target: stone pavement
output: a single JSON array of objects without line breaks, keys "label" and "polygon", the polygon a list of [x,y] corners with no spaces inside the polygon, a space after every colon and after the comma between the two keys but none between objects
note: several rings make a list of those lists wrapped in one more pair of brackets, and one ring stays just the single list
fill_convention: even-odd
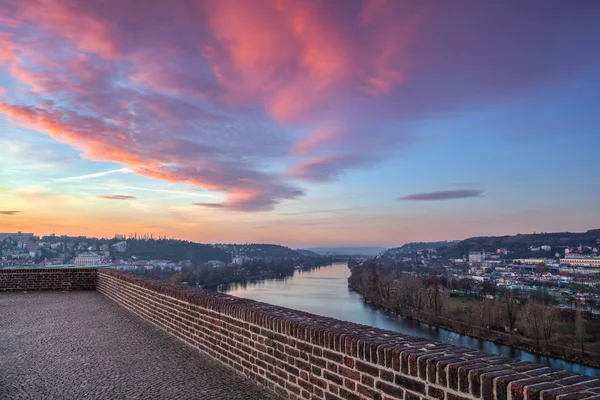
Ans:
[{"label": "stone pavement", "polygon": [[193,349],[131,313],[96,291],[79,292],[54,292],[0,293],[0,399],[165,399],[248,400],[253,399],[268,400],[277,398],[228,368]]}]

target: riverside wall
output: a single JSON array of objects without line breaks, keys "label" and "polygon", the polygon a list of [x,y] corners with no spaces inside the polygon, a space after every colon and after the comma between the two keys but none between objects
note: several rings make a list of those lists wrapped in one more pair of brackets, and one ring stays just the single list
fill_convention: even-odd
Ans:
[{"label": "riverside wall", "polygon": [[244,375],[249,379],[287,399],[364,400],[412,400],[427,399],[450,400],[479,399],[489,400],[552,399],[577,400],[600,400],[600,380],[536,364],[488,354],[361,325],[218,293],[170,284],[115,270],[90,268],[80,269],[0,270],[0,290],[32,290],[48,288],[54,290],[96,289],[101,293],[159,328]]},{"label": "riverside wall", "polygon": [[563,399],[600,399],[600,380],[546,367],[542,365],[488,354],[387,331],[219,293],[172,285],[113,270],[99,270],[97,290],[159,327],[199,350],[237,370],[241,374],[287,399],[304,399],[349,400],[372,399],[386,400],[399,399],[413,400],[424,399],[454,400],[469,399],[534,399],[538,400]]},{"label": "riverside wall", "polygon": [[37,268],[35,269],[0,269],[0,291],[24,291],[47,290],[93,290],[96,288],[97,268]]}]

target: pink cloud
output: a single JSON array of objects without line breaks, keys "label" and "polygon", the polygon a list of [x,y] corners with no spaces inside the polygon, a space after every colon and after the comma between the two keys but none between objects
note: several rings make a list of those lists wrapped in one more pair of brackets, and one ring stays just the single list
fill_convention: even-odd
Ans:
[{"label": "pink cloud", "polygon": [[[41,131],[80,150],[89,159],[122,163],[138,174],[172,182],[182,182],[225,194],[223,208],[248,211],[267,210],[304,194],[294,181],[323,182],[338,179],[347,169],[363,168],[406,147],[415,139],[403,124],[454,108],[472,106],[536,86],[581,67],[580,48],[592,42],[589,24],[572,23],[579,18],[553,19],[551,13],[538,16],[552,21],[539,32],[530,27],[531,9],[507,11],[500,5],[464,7],[442,3],[406,2],[389,0],[327,2],[227,0],[172,3],[142,0],[103,2],[84,1],[32,0],[0,4],[0,69],[12,79],[7,86],[13,100],[0,99],[0,113],[15,124]],[[564,34],[583,46],[563,46],[551,39]],[[567,14],[588,20],[592,14],[564,5]],[[295,141],[290,132],[310,132]],[[528,56],[535,50],[541,54],[538,61]],[[466,19],[478,28],[475,36]],[[516,18],[515,30],[505,29]]]},{"label": "pink cloud", "polygon": [[294,178],[313,183],[318,183],[339,180],[342,171],[355,167],[368,165],[374,161],[368,158],[370,157],[358,155],[329,155],[316,158],[299,164],[292,167],[288,170],[288,175]]},{"label": "pink cloud", "polygon": [[134,196],[124,195],[98,195],[97,198],[100,199],[110,200],[125,201],[134,200],[138,199]]},{"label": "pink cloud", "polygon": [[315,132],[295,144],[292,150],[293,154],[301,156],[306,156],[325,146],[331,145],[343,138],[344,134],[340,128],[327,128]]}]

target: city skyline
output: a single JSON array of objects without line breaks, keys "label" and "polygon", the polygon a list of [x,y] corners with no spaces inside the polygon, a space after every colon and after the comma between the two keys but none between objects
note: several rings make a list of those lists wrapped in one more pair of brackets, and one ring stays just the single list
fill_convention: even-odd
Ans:
[{"label": "city skyline", "polygon": [[105,237],[136,232],[210,243],[278,243],[293,247],[336,246],[393,246],[412,241],[456,240],[476,236],[565,231],[579,232],[600,227],[600,157],[596,156],[600,143],[600,53],[596,44],[600,31],[596,22],[600,7],[595,1],[468,2],[356,1],[349,2],[213,1],[183,2],[171,5],[161,2],[81,2],[0,0],[0,230]]}]

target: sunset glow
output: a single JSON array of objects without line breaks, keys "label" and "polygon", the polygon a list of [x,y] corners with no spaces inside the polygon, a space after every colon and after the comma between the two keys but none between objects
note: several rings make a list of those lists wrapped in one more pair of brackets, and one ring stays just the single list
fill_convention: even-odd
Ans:
[{"label": "sunset glow", "polygon": [[205,242],[268,242],[295,246],[328,245],[396,245],[407,241],[457,239],[469,236],[541,231],[583,230],[600,227],[600,45],[600,3],[593,1],[468,2],[464,1],[288,1],[284,0],[120,1],[0,0],[0,230],[97,236],[139,232]]}]

